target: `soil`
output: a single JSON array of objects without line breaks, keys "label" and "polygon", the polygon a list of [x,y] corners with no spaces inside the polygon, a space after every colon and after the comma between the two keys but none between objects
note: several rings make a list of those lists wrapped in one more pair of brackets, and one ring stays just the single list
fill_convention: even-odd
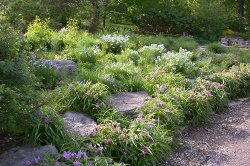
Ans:
[{"label": "soil", "polygon": [[[215,114],[209,121],[206,125],[197,127],[193,127],[191,126],[180,136],[181,144],[180,148],[174,149],[172,155],[167,157],[166,158],[163,163],[158,165],[165,166],[249,166],[250,164],[250,98],[240,99],[230,102],[227,111],[219,114]],[[14,147],[19,146],[22,144],[21,140],[16,138],[12,138],[7,135],[0,133],[0,154]]]},{"label": "soil", "polygon": [[164,163],[160,164],[163,166],[250,166],[250,102],[250,98],[240,99],[230,102],[227,111],[219,114],[215,114],[209,121],[206,125],[197,127],[189,127],[185,133],[181,137],[181,147],[174,150],[171,156],[166,159]]}]

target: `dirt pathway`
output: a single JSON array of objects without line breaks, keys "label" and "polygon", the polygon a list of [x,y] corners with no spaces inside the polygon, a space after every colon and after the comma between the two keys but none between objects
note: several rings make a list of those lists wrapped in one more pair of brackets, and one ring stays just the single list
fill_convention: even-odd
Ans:
[{"label": "dirt pathway", "polygon": [[183,134],[182,139],[182,144],[180,148],[175,150],[174,151],[170,158],[166,159],[162,166],[250,166],[250,98],[244,98],[229,103],[228,111],[218,114],[214,115],[206,126],[200,127],[190,127],[187,132]]}]

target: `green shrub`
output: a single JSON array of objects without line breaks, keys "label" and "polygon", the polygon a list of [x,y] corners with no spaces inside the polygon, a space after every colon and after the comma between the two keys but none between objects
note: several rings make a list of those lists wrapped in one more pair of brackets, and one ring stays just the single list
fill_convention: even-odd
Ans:
[{"label": "green shrub", "polygon": [[211,43],[207,45],[206,50],[211,51],[211,52],[219,54],[224,53],[226,52],[226,48],[219,43]]},{"label": "green shrub", "polygon": [[195,70],[194,65],[194,64],[191,60],[192,55],[193,57],[193,52],[190,52],[184,49],[180,48],[179,51],[180,52],[169,52],[162,54],[162,56],[157,57],[155,63],[156,61],[156,65],[157,65],[161,68],[167,72],[180,73],[185,74],[187,75],[191,73],[190,70]]},{"label": "green shrub", "polygon": [[58,112],[52,108],[47,107],[49,106],[44,106],[42,107],[38,107],[36,112],[33,113],[30,125],[26,130],[25,136],[26,140],[33,143],[35,145],[47,145],[51,144],[57,147],[57,149],[61,150],[66,142],[71,142],[73,138],[74,140],[74,134],[72,133],[68,133],[66,129],[67,129],[67,126]]},{"label": "green shrub", "polygon": [[250,77],[249,65],[247,64],[241,64],[238,66],[232,66],[228,71],[224,71],[219,73],[215,73],[208,77],[209,80],[214,81],[215,81],[224,85],[225,87],[225,89],[228,94],[229,99],[233,99],[237,97],[243,97],[249,95],[249,84],[250,80],[249,75]]},{"label": "green shrub", "polygon": [[107,156],[112,156],[114,161],[121,163],[124,163],[132,165],[148,165],[146,164],[156,165],[162,158],[162,154],[166,155],[170,153],[171,149],[171,146],[173,146],[175,141],[172,137],[171,133],[166,132],[162,129],[160,124],[154,120],[139,116],[137,119],[133,120],[129,126],[122,128],[119,123],[107,119],[103,122],[95,127],[91,134],[92,138],[91,141],[93,145],[99,144],[103,149],[103,153]]},{"label": "green shrub", "polygon": [[41,20],[39,17],[36,17],[36,18],[28,27],[27,31],[24,36],[26,37],[26,42],[28,46],[29,49],[30,47],[30,50],[35,50],[37,49],[43,51],[49,51],[47,50],[51,49],[51,37],[53,32],[51,28],[48,25],[48,20],[42,21]]},{"label": "green shrub", "polygon": [[139,70],[133,63],[127,63],[115,62],[113,63],[109,63],[104,66],[104,71],[108,74],[110,74],[112,78],[114,78],[115,89],[118,91],[138,91],[142,89],[142,84],[141,77],[139,74],[140,71]]},{"label": "green shrub", "polygon": [[60,75],[59,71],[55,71],[57,70],[47,61],[43,59],[41,59],[39,60],[34,62],[30,62],[33,64],[31,64],[32,70],[32,74],[33,72],[38,79],[39,77],[39,79],[41,83],[40,87],[42,88],[49,89],[54,89],[56,85],[57,82],[60,81]]},{"label": "green shrub", "polygon": [[125,35],[126,36],[120,35],[115,35],[117,34],[110,35],[112,34],[105,34],[107,35],[103,35],[100,37],[104,42],[107,46],[105,48],[105,44],[104,46],[102,46],[104,50],[107,53],[120,54],[122,50],[124,50],[126,46],[126,42],[129,40],[129,36]]},{"label": "green shrub", "polygon": [[51,104],[58,112],[62,113],[71,110],[82,112],[87,114],[96,120],[97,119],[97,115],[103,111],[107,110],[110,106],[108,105],[109,97],[110,99],[108,88],[106,85],[99,83],[93,84],[89,82],[79,81],[80,82],[76,82],[66,85],[62,85],[56,88],[50,96],[48,96],[49,100],[47,101],[51,102]]},{"label": "green shrub", "polygon": [[30,73],[30,70],[27,57],[24,55],[27,53],[22,51],[23,47],[23,38],[15,31],[4,21],[0,21],[0,38],[1,42],[0,51],[0,103],[1,107],[0,112],[0,130],[7,133],[11,135],[16,135],[23,134],[25,129],[29,124],[31,118],[30,114],[34,111],[34,106],[38,99],[35,93],[35,85],[38,80],[36,79],[34,75]]}]

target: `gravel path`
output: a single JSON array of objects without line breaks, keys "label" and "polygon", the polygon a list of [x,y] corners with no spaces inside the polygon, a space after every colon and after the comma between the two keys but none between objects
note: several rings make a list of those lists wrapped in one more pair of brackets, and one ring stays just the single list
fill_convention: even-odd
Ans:
[{"label": "gravel path", "polygon": [[183,134],[181,139],[182,141],[180,149],[175,149],[172,155],[166,159],[164,163],[161,164],[161,166],[250,166],[250,98],[245,98],[234,101],[229,103],[228,111],[218,114],[214,115],[209,122],[205,126],[201,127],[191,127]]}]

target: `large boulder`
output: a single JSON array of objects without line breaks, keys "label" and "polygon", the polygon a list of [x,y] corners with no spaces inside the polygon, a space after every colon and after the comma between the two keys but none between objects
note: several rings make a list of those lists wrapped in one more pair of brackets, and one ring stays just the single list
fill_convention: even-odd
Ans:
[{"label": "large boulder", "polygon": [[33,164],[35,164],[34,159],[35,157],[36,159],[39,155],[42,159],[42,156],[49,152],[51,152],[54,154],[56,154],[58,152],[56,148],[54,146],[50,145],[43,146],[39,148],[40,147],[35,147],[31,145],[27,144],[29,145],[15,147],[7,151],[0,155],[0,165],[3,166],[23,166],[27,165],[27,161],[29,161]]},{"label": "large boulder", "polygon": [[88,116],[82,113],[77,112],[73,112],[69,111],[71,112],[67,112],[64,114],[62,116],[67,125],[69,125],[75,132],[79,133],[82,137],[86,137],[93,129],[93,125],[97,124],[96,123],[95,121]]},{"label": "large boulder", "polygon": [[141,104],[150,99],[150,97],[148,93],[143,91],[139,91],[141,92],[123,92],[115,94],[112,95],[112,103],[114,107],[115,110],[126,115],[132,115],[134,114],[134,110],[140,106],[140,104]]},{"label": "large boulder", "polygon": [[46,60],[47,64],[48,63],[58,71],[61,71],[66,70],[67,73],[71,75],[74,71],[76,67],[76,63],[70,60]]}]

